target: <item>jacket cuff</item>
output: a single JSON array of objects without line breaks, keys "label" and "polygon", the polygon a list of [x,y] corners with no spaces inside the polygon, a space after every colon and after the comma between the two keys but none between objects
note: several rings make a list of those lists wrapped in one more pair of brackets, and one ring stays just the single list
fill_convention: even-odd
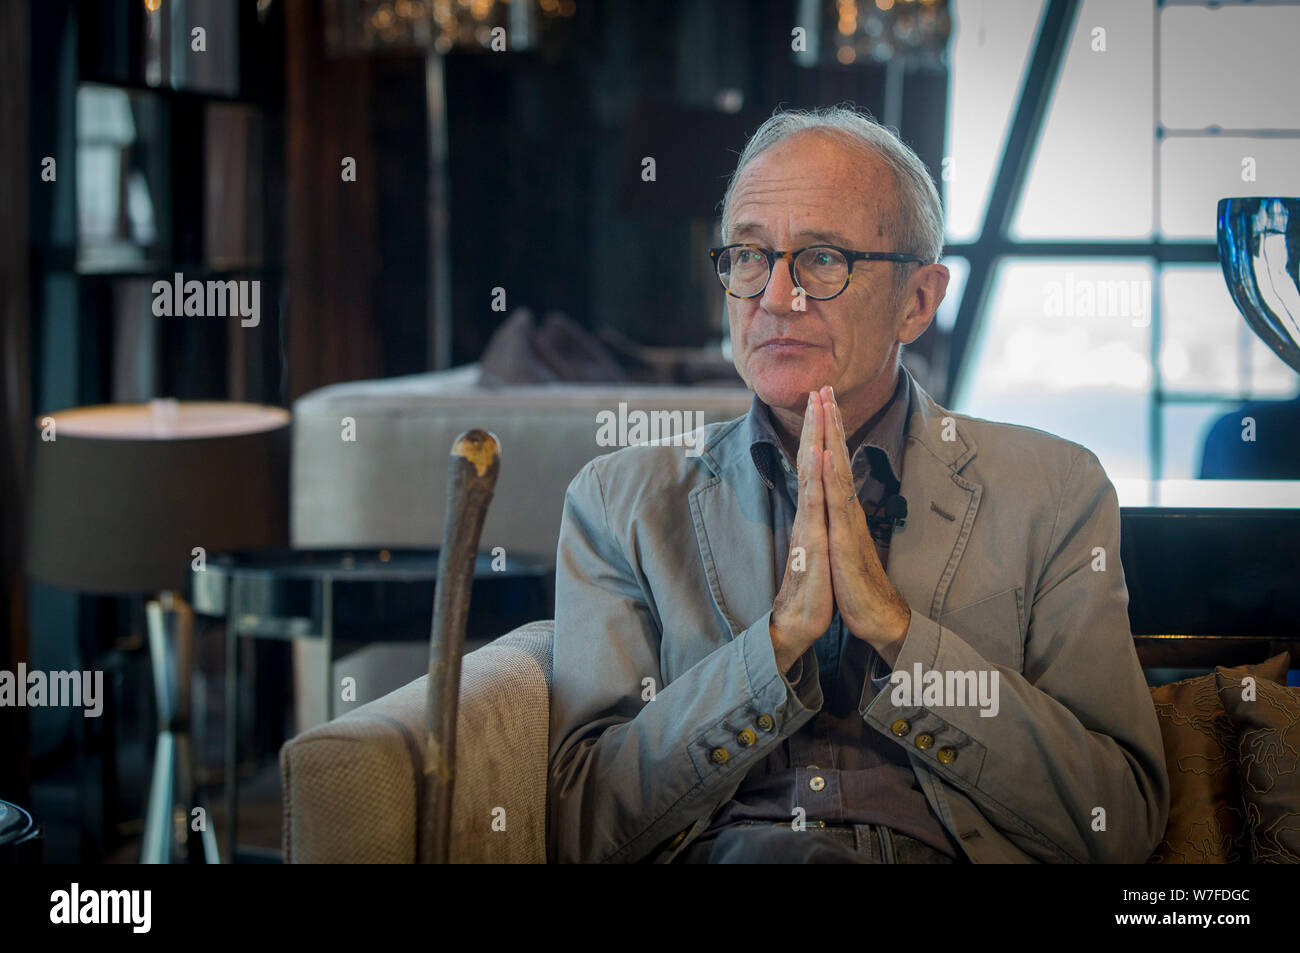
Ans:
[{"label": "jacket cuff", "polygon": [[815,652],[811,647],[798,658],[787,674],[778,671],[770,630],[770,611],[741,634],[746,672],[756,698],[766,692],[772,692],[773,707],[788,705],[792,718],[805,714],[811,716],[821,709],[823,701]]},{"label": "jacket cuff", "polygon": [[823,700],[814,659],[804,658],[799,686],[793,686],[778,672],[769,629],[770,611],[736,638],[748,686],[748,695],[740,697],[726,714],[697,733],[689,743],[689,752],[700,781],[705,782],[725,776],[743,775],[778,743],[798,730],[820,710]]},{"label": "jacket cuff", "polygon": [[[879,654],[872,650],[871,655],[871,661],[868,667],[859,703],[859,711],[865,717],[868,709],[875,698],[888,689],[891,683],[892,672],[889,666]],[[898,664],[902,662],[902,653],[906,646],[907,635],[905,633],[903,645],[900,649]]]},{"label": "jacket cuff", "polygon": [[879,694],[890,682],[892,672],[881,656],[873,652],[873,660],[868,672],[868,676],[874,688],[874,694]]},{"label": "jacket cuff", "polygon": [[[922,704],[922,684],[915,684],[917,676],[935,672],[944,677],[936,664],[940,657],[944,640],[955,637],[937,623],[914,610],[905,639],[891,674],[891,682],[896,675],[903,684],[889,685],[861,709],[864,720],[875,729],[904,747],[910,755],[919,758],[941,779],[958,778],[972,786],[977,785],[987,746],[945,719],[942,707],[930,708]],[[911,692],[901,691],[910,686]]]}]

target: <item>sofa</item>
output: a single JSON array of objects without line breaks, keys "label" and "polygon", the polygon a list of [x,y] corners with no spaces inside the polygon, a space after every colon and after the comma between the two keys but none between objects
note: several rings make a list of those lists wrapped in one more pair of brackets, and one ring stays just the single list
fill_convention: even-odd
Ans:
[{"label": "sofa", "polygon": [[[586,461],[618,448],[600,443],[597,414],[656,410],[686,412],[708,424],[746,414],[753,396],[745,387],[702,387],[563,383],[491,387],[480,385],[481,366],[476,363],[441,372],[334,384],[305,394],[294,403],[291,481],[291,543],[296,547],[371,546],[438,546],[442,537],[449,448],[460,433],[475,426],[496,434],[502,446],[502,472],[483,528],[482,545],[554,560],[565,489]],[[353,422],[352,440],[343,439],[345,418]]]},{"label": "sofa", "polygon": [[[1152,689],[1171,781],[1171,811],[1165,836],[1150,861],[1158,863],[1300,862],[1300,690],[1284,686],[1290,656],[1283,653],[1257,665],[1227,668]],[[420,678],[392,693],[290,740],[281,750],[284,860],[293,863],[414,863],[423,778],[420,741],[424,731],[425,677]],[[464,656],[459,710],[450,860],[454,863],[545,863],[549,693],[553,621],[538,621],[522,627]]]}]

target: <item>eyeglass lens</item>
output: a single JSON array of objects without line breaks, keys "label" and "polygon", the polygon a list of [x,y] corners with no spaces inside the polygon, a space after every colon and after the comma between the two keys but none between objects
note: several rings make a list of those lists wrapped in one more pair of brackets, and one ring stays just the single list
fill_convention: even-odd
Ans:
[{"label": "eyeglass lens", "polygon": [[[803,250],[795,259],[795,274],[797,283],[810,297],[828,297],[840,293],[848,282],[849,264],[842,254],[831,248],[816,247]],[[770,272],[767,256],[754,249],[744,248],[730,248],[719,255],[717,264],[718,274],[725,288],[734,295],[747,298],[759,294],[766,286]]]}]

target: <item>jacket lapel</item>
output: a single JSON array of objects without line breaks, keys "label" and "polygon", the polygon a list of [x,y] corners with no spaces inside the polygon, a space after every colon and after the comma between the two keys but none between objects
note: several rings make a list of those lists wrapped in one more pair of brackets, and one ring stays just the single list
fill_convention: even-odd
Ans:
[{"label": "jacket lapel", "polygon": [[[933,401],[903,367],[910,396],[900,491],[909,504],[905,526],[894,528],[886,574],[911,608],[937,620],[968,540],[978,507],[983,486],[963,479],[959,472],[977,452],[970,435],[955,425],[943,427],[950,413]],[[743,417],[723,426],[700,452],[713,474],[710,480],[690,493],[690,505],[699,549],[715,605],[734,638],[771,608],[777,586],[770,504],[767,489],[752,464]]]},{"label": "jacket lapel", "polygon": [[713,472],[713,478],[690,493],[690,503],[699,550],[706,571],[711,595],[733,638],[771,609],[776,592],[772,517],[767,488],[754,467],[747,440],[744,416],[724,426],[700,454]]},{"label": "jacket lapel", "polygon": [[982,494],[982,485],[964,479],[959,472],[978,450],[969,433],[956,425],[956,420],[926,393],[904,368],[911,394],[900,494],[908,501],[908,515],[904,526],[893,528],[886,574],[911,608],[937,621],[969,538]]}]

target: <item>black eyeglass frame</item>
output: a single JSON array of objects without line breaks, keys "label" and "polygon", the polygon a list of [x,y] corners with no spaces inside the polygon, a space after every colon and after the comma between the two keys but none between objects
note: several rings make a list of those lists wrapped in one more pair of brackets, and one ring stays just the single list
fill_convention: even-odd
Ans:
[{"label": "black eyeglass frame", "polygon": [[[791,251],[775,251],[752,243],[733,243],[717,248],[710,248],[709,252],[715,271],[727,295],[743,300],[749,300],[761,296],[770,282],[777,257],[786,260],[792,284],[802,289],[808,298],[821,301],[833,299],[844,293],[851,281],[855,263],[862,260],[924,263],[924,259],[918,256],[900,253],[862,252],[825,243],[819,243]],[[818,248],[832,249],[844,256],[848,265],[848,271],[843,287],[834,294],[820,297],[810,293],[800,285],[794,271],[794,259],[806,251]],[[717,270],[720,255],[724,252],[736,248],[744,248],[756,251],[768,260],[768,277],[763,286],[754,294],[743,296],[733,293],[722,281],[722,276]]]}]

